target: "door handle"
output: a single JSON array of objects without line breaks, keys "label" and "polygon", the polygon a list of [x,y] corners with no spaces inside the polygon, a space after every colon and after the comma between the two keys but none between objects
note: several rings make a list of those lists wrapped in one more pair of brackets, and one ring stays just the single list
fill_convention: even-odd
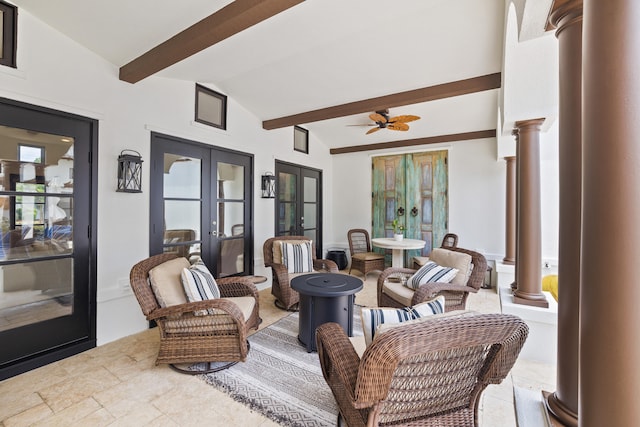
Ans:
[{"label": "door handle", "polygon": [[400,216],[403,216],[405,212],[405,209],[403,207],[399,207],[397,210],[397,214]]},{"label": "door handle", "polygon": [[414,206],[411,211],[411,215],[414,217],[418,215],[418,211],[417,207]]}]

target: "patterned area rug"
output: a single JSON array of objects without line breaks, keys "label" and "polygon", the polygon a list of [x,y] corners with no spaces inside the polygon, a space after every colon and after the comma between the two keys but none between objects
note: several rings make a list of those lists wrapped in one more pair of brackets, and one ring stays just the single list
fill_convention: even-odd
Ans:
[{"label": "patterned area rug", "polygon": [[[296,427],[336,426],[338,410],[333,396],[323,377],[317,352],[308,353],[298,339],[298,313],[293,313],[249,337],[251,348],[246,362],[237,364],[226,370],[202,376],[207,382],[228,394],[234,399],[282,425]],[[354,335],[361,335],[360,309],[356,306],[354,310]]]}]

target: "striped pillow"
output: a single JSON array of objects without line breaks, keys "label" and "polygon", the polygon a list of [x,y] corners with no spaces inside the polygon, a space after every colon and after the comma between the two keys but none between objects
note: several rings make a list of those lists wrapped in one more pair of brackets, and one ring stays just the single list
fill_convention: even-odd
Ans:
[{"label": "striped pillow", "polygon": [[397,324],[427,316],[444,313],[445,301],[445,296],[439,296],[431,300],[409,307],[395,309],[393,308],[362,308],[361,312],[361,316],[365,342],[367,346],[371,343],[380,325],[385,324]]},{"label": "striped pillow", "polygon": [[313,272],[313,262],[311,244],[311,240],[299,243],[282,243],[282,255],[283,265],[286,266],[289,273],[296,273]]},{"label": "striped pillow", "polygon": [[409,288],[417,290],[421,284],[438,282],[439,283],[449,283],[455,278],[459,270],[455,268],[441,266],[432,261],[429,261],[424,265],[412,276],[407,280],[406,285]]},{"label": "striped pillow", "polygon": [[[200,259],[188,268],[183,268],[181,275],[181,279],[188,302],[193,302],[211,299],[215,299],[220,298],[220,292],[217,284],[213,276],[201,259]],[[215,313],[214,309],[208,310],[199,310],[194,313],[197,317]]]}]

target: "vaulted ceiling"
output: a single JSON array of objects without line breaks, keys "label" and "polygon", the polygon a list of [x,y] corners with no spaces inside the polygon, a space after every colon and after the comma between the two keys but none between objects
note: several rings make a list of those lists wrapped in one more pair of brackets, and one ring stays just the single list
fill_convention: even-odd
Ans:
[{"label": "vaulted ceiling", "polygon": [[[393,2],[378,0],[239,0],[232,2],[225,0],[121,0],[99,1],[73,0],[13,0],[17,5],[117,66],[124,81],[135,81],[152,75],[207,84],[229,96],[258,117],[266,129],[300,124],[336,152],[350,151],[353,147],[376,148],[375,144],[408,140],[414,143],[438,141],[440,136],[457,135],[461,138],[486,137],[497,125],[498,94],[501,80],[505,11],[505,0],[405,0]],[[411,124],[408,132],[384,130],[365,136],[369,128],[349,125],[372,123],[367,115],[379,108],[389,108],[390,115],[411,114],[423,117]],[[229,111],[229,120],[233,120],[233,111]]]}]

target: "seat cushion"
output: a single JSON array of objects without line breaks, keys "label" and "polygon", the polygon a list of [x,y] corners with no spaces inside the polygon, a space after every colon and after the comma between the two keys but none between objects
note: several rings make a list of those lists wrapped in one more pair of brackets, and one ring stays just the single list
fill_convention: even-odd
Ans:
[{"label": "seat cushion", "polygon": [[382,291],[383,293],[399,303],[405,306],[410,306],[412,301],[413,296],[415,291],[403,285],[402,283],[385,281],[383,284]]},{"label": "seat cushion", "polygon": [[[200,259],[188,268],[183,268],[181,274],[181,279],[188,302],[195,302],[204,300],[220,298],[220,291],[214,278],[202,260]],[[207,314],[207,310],[198,310],[193,314],[202,316]]]},{"label": "seat cushion", "polygon": [[451,282],[451,283],[463,286],[466,284],[470,275],[472,258],[471,255],[465,253],[439,248],[432,249],[429,259],[442,266],[455,268],[459,271]]},{"label": "seat cushion", "polygon": [[186,258],[181,257],[163,263],[155,267],[149,271],[149,278],[153,291],[158,302],[161,307],[166,307],[179,304],[183,304],[187,302],[187,298],[181,280],[181,275],[183,268],[188,268],[190,265]]},{"label": "seat cushion", "polygon": [[361,310],[362,326],[366,344],[369,345],[375,336],[377,330],[380,325],[388,323],[400,323],[430,315],[444,313],[445,305],[445,300],[444,296],[439,296],[431,300],[412,306],[401,308],[371,308],[363,307]]},{"label": "seat cushion", "polygon": [[406,282],[406,286],[412,289],[417,289],[422,285],[428,283],[450,283],[458,273],[458,269],[440,265],[433,261],[429,261],[411,276]]},{"label": "seat cushion", "polygon": [[282,243],[282,249],[283,265],[285,265],[289,273],[301,273],[313,271],[313,261],[311,240],[298,243]]},{"label": "seat cushion", "polygon": [[384,257],[385,256],[374,252],[361,252],[363,253],[359,253],[352,255],[352,259],[363,260],[361,261],[374,260],[383,259]]},{"label": "seat cushion", "polygon": [[[215,314],[208,314],[204,316],[198,316],[186,314],[176,319],[169,319],[164,321],[164,329],[166,333],[173,334],[192,334],[196,333],[205,334],[233,333],[236,329],[235,323],[229,315],[220,310],[210,310]],[[255,298],[248,296],[243,297],[239,297],[221,298],[233,302],[239,307],[243,314],[245,321],[250,317],[255,305]]]}]

